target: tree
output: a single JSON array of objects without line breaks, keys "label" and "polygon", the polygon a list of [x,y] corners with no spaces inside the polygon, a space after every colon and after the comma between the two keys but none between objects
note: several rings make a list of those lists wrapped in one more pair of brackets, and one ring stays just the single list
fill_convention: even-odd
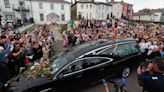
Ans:
[{"label": "tree", "polygon": [[78,20],[81,20],[82,18],[81,14],[78,15]]}]

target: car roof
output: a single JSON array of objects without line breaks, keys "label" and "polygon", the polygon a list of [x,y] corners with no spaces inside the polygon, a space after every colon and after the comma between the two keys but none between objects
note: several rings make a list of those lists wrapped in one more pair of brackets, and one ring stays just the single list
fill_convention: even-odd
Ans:
[{"label": "car roof", "polygon": [[58,58],[58,59],[63,66],[64,66],[69,63],[73,61],[80,56],[88,52],[98,48],[101,47],[112,44],[116,43],[120,43],[124,42],[135,41],[136,43],[136,40],[131,38],[125,38],[127,39],[122,39],[108,40],[103,39],[96,41],[92,41],[79,45],[76,46],[72,48],[71,49],[69,52],[65,53],[61,56]]}]

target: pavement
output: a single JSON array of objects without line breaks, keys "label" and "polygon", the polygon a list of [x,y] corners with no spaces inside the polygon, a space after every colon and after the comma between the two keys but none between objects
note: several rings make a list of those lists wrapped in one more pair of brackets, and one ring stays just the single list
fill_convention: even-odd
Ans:
[{"label": "pavement", "polygon": [[[130,76],[126,79],[126,86],[127,92],[142,92],[142,88],[138,85],[137,79],[137,75],[136,71],[133,71]],[[99,83],[100,84],[93,85],[89,87],[84,88],[86,89],[81,89],[76,92],[107,92],[105,90],[105,86],[104,88],[103,84]],[[115,92],[114,89],[114,85],[109,83],[108,84],[108,85],[110,92]],[[115,79],[111,79],[117,81],[120,79],[116,78]]]},{"label": "pavement", "polygon": [[17,29],[15,30],[17,30],[21,33],[32,27],[34,24],[28,24],[30,25],[26,25],[21,27]]}]

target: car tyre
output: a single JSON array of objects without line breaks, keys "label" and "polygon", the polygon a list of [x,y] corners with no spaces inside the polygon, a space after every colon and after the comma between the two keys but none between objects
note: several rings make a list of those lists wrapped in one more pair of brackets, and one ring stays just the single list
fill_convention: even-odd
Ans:
[{"label": "car tyre", "polygon": [[122,72],[122,77],[126,78],[130,75],[131,71],[130,67],[125,67]]}]

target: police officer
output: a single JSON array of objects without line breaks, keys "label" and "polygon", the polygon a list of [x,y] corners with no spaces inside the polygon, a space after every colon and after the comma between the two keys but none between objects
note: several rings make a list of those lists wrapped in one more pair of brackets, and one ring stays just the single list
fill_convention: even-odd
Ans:
[{"label": "police officer", "polygon": [[160,58],[154,58],[151,64],[150,62],[145,70],[142,66],[139,66],[139,68],[137,70],[139,83],[141,87],[142,85],[143,89],[143,92],[164,92],[164,59]]}]

